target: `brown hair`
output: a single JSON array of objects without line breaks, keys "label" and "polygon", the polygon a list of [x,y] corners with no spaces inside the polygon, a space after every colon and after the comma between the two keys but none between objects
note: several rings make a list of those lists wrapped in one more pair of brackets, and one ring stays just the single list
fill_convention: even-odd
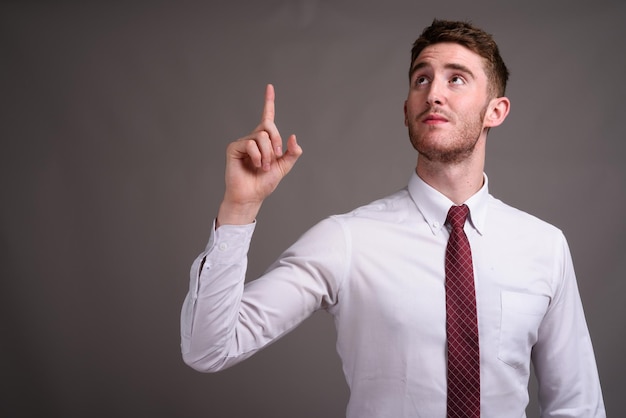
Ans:
[{"label": "brown hair", "polygon": [[437,43],[450,42],[460,44],[485,59],[485,71],[490,84],[489,92],[492,97],[499,97],[504,96],[509,75],[509,71],[500,55],[498,47],[491,35],[467,22],[459,21],[448,21],[435,19],[430,26],[424,29],[420,36],[414,43],[411,52],[411,66],[409,72],[409,78],[412,74],[413,64],[424,48]]}]

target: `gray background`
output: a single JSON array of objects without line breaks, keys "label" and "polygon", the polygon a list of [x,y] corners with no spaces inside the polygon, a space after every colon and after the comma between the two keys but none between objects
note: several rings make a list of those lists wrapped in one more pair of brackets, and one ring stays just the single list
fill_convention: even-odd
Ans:
[{"label": "gray background", "polygon": [[318,220],[390,193],[404,186],[416,161],[402,122],[411,43],[433,18],[469,19],[494,34],[512,74],[508,92],[513,109],[504,125],[490,132],[487,169],[493,194],[562,228],[569,239],[597,358],[609,414],[616,416],[622,412],[626,370],[624,332],[626,259],[623,255],[626,169],[622,161],[625,150],[626,5],[616,2],[528,1],[519,4],[454,1],[445,2],[393,1],[381,2],[341,1],[117,2],[3,2],[0,8],[0,181],[1,275],[0,415],[62,417],[341,417],[349,396],[334,347],[335,333],[330,315],[318,313],[290,335],[239,366],[211,376],[194,372],[182,363],[179,348],[179,311],[187,288],[189,265],[205,244],[223,189],[224,150],[227,143],[249,132],[259,121],[265,83],[275,83],[277,94],[277,123],[284,137],[296,132],[305,152],[298,165],[262,209],[250,259],[250,276],[258,275],[291,242]]}]

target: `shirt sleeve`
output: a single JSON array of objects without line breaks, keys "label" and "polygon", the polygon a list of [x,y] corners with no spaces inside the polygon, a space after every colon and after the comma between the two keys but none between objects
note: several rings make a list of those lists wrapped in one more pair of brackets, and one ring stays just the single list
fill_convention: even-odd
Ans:
[{"label": "shirt sleeve", "polygon": [[225,225],[213,231],[206,249],[192,264],[189,290],[184,302],[181,314],[181,348],[184,362],[198,371],[213,372],[229,367],[245,359],[294,328],[318,309],[330,307],[336,303],[339,285],[345,275],[347,255],[347,247],[344,231],[337,221],[329,219],[321,222],[306,233],[293,245],[259,278],[244,285],[247,265],[247,255],[255,224],[243,226],[233,226]]},{"label": "shirt sleeve", "polygon": [[554,293],[552,300],[539,330],[538,341],[533,350],[533,362],[539,385],[539,400],[541,411],[541,417],[606,417],[598,373],[590,336],[587,326],[577,285],[570,252],[565,239],[561,234],[560,246],[557,250],[557,262],[555,266]]}]

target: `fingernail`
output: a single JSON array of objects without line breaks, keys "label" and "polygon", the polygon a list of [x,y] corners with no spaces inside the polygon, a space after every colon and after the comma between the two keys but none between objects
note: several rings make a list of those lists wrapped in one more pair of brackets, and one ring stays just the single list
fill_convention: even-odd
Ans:
[{"label": "fingernail", "polygon": [[283,153],[282,148],[281,146],[277,146],[275,150],[275,152],[278,157],[282,156]]}]

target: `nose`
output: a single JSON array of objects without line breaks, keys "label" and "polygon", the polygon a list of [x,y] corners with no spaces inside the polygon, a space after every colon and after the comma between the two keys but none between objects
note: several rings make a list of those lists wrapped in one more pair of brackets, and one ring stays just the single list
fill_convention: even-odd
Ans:
[{"label": "nose", "polygon": [[435,79],[430,83],[426,99],[428,105],[432,106],[435,105],[443,105],[445,102],[445,91],[442,83]]}]

